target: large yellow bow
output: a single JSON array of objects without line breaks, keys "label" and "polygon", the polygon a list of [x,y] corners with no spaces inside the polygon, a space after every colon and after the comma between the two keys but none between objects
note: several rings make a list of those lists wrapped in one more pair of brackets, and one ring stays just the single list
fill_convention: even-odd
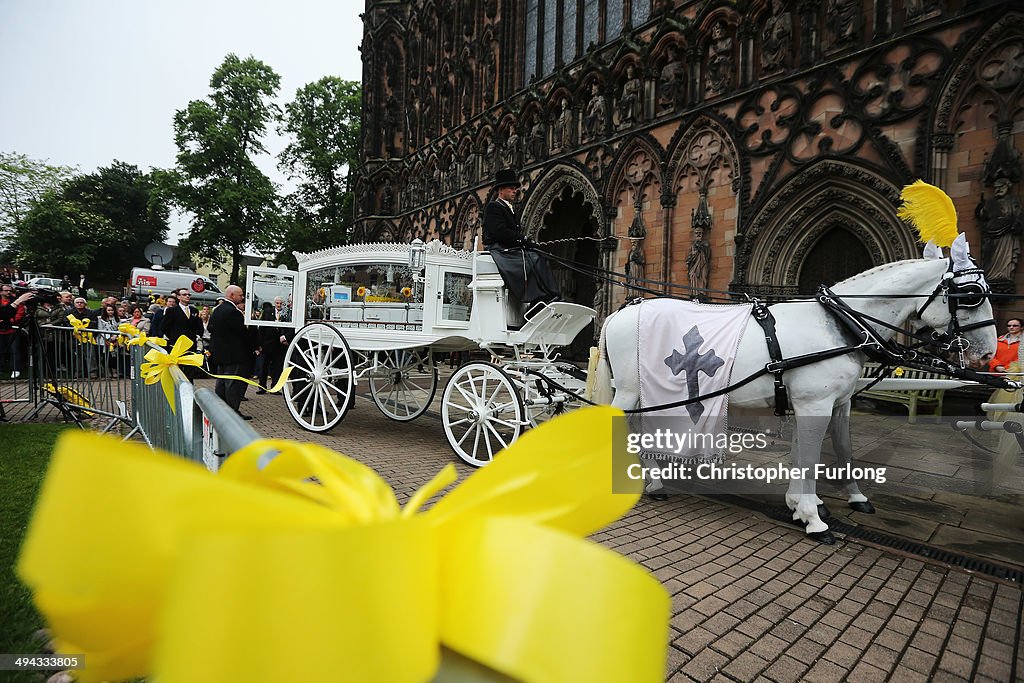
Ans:
[{"label": "large yellow bow", "polygon": [[141,364],[141,376],[147,385],[159,382],[172,411],[176,414],[176,402],[174,396],[174,385],[175,381],[170,370],[172,366],[190,366],[201,367],[203,362],[203,355],[196,353],[186,353],[193,345],[192,340],[184,336],[180,336],[169,353],[159,349],[151,349],[143,356],[147,362]]},{"label": "large yellow bow", "polygon": [[531,431],[424,513],[415,514],[420,505],[455,476],[450,464],[401,509],[390,487],[366,466],[318,446],[278,441],[260,441],[230,456],[217,476],[190,462],[106,437],[70,431],[58,442],[17,567],[53,631],[60,653],[85,653],[87,668],[79,676],[87,682],[151,675],[164,683],[330,681],[400,683],[431,680],[438,666],[440,644],[519,681],[647,682],[663,680],[670,602],[666,591],[643,568],[583,538],[624,515],[640,494],[612,494],[612,418],[622,412],[602,406],[575,412]]},{"label": "large yellow bow", "polygon": [[90,323],[90,318],[78,319],[76,316],[68,314],[67,319],[73,329],[72,336],[81,343],[90,344],[95,344],[93,332],[87,331]]}]

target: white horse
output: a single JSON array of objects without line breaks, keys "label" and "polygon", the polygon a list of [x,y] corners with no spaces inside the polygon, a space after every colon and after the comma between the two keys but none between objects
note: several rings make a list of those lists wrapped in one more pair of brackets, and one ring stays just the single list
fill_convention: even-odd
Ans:
[{"label": "white horse", "polygon": [[[830,290],[857,312],[899,328],[909,322],[916,328],[928,327],[949,333],[949,338],[972,366],[988,359],[996,350],[995,326],[983,274],[970,258],[967,241],[961,233],[952,245],[949,259],[931,245],[925,249],[925,258],[882,265],[834,285]],[[852,449],[848,426],[851,400],[867,356],[858,351],[788,370],[783,374],[796,420],[791,457],[793,466],[812,472],[819,461],[825,431],[830,430],[840,466],[851,463]],[[639,404],[638,322],[641,306],[628,306],[607,318],[601,332],[601,360],[595,374],[595,399],[629,411]],[[782,303],[771,306],[783,359],[849,346],[850,333],[832,312],[816,300]],[[826,524],[820,519],[814,478],[791,480],[785,500],[795,520],[804,523],[808,534],[825,542],[834,542]],[[731,377],[732,384],[763,369],[770,360],[764,332],[751,316],[740,340]],[[774,382],[769,373],[729,393],[729,405],[744,408],[774,407]],[[850,506],[863,511],[874,511],[854,480],[848,480],[844,487]],[[896,331],[868,322],[881,340],[892,339]],[[615,376],[614,400],[609,401],[612,394],[611,374]],[[960,296],[947,297],[951,290]],[[822,416],[831,416],[830,424]]]}]

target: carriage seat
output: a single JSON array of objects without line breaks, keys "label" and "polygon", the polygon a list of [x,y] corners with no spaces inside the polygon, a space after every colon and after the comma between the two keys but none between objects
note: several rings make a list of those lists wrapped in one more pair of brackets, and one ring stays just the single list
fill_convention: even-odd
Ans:
[{"label": "carriage seat", "polygon": [[503,294],[505,321],[507,327],[511,329],[519,329],[525,322],[524,314],[527,307],[518,299],[513,296],[505,286],[495,262],[487,251],[475,253],[477,277],[483,280],[493,279],[500,283]]}]

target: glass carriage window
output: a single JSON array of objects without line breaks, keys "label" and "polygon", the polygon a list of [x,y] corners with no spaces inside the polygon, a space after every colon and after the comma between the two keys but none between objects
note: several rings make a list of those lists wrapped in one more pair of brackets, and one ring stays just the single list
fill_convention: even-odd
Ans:
[{"label": "glass carriage window", "polygon": [[577,36],[576,32],[577,20],[577,0],[563,0],[562,48],[561,54],[563,63],[570,63],[577,57]]},{"label": "glass carriage window", "polygon": [[422,328],[423,290],[415,283],[413,271],[403,264],[383,263],[332,267],[308,271],[307,276],[307,318],[330,320],[347,327],[385,327],[391,329],[417,329]]},{"label": "glass carriage window", "polygon": [[607,0],[607,7],[606,14],[607,22],[605,34],[605,41],[610,41],[619,37],[623,30],[623,0]]},{"label": "glass carriage window", "polygon": [[537,48],[538,26],[538,4],[539,0],[527,0],[525,29],[524,80],[524,84],[528,84],[530,80],[537,72]]},{"label": "glass carriage window", "polygon": [[598,40],[599,18],[599,0],[584,0],[583,11],[583,49],[586,50],[592,43],[596,45]]},{"label": "glass carriage window", "polygon": [[633,27],[639,26],[648,20],[650,13],[650,0],[633,0],[631,12],[631,23]]},{"label": "glass carriage window", "polygon": [[546,76],[554,71],[555,55],[557,47],[556,39],[557,17],[557,8],[558,0],[545,0],[543,23],[544,31],[542,46],[543,54],[542,75]]},{"label": "glass carriage window", "polygon": [[472,307],[472,299],[470,285],[472,279],[471,275],[466,274],[446,272],[444,276],[444,281],[441,318],[450,321],[469,321]]}]

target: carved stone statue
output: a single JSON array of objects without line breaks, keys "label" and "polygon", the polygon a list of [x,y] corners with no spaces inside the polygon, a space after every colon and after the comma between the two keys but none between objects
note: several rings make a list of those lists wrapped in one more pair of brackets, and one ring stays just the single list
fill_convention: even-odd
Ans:
[{"label": "carved stone statue", "polygon": [[792,35],[792,17],[783,0],[773,0],[772,6],[773,10],[765,26],[762,45],[762,70],[767,72],[782,68],[787,68],[790,64],[790,59]]},{"label": "carved stone statue", "polygon": [[502,150],[502,161],[504,168],[518,168],[520,165],[519,161],[520,157],[519,151],[520,145],[520,137],[517,132],[515,124],[511,124],[509,132]]},{"label": "carved stone statue", "polygon": [[482,174],[484,178],[493,178],[495,171],[495,164],[497,160],[497,152],[493,136],[487,139],[486,145],[483,149],[482,156]]},{"label": "carved stone statue", "polygon": [[395,139],[399,124],[401,120],[401,110],[397,99],[392,93],[385,98],[381,120],[382,137],[381,154],[385,157],[391,157],[396,155],[396,144]]},{"label": "carved stone statue", "polygon": [[584,120],[584,131],[589,139],[594,139],[603,133],[605,128],[606,112],[606,102],[604,94],[601,92],[600,85],[596,80],[591,84],[591,96],[588,102]]},{"label": "carved stone statue", "polygon": [[528,144],[529,155],[531,160],[542,160],[546,155],[547,149],[547,142],[546,127],[542,115],[538,112],[529,133]]},{"label": "carved stone statue", "polygon": [[861,4],[859,0],[828,0],[826,8],[826,24],[830,38],[829,47],[838,47],[850,42],[858,42],[860,38],[862,20],[861,13]]},{"label": "carved stone statue", "polygon": [[482,84],[484,101],[487,106],[493,105],[495,98],[497,71],[497,58],[498,42],[492,38],[485,38],[483,49],[483,82]]},{"label": "carved stone statue", "polygon": [[553,147],[557,149],[567,149],[572,146],[573,138],[573,115],[566,98],[562,98],[560,106],[561,108],[554,127],[553,134]]},{"label": "carved stone statue", "polygon": [[474,71],[473,58],[471,44],[467,36],[465,40],[459,59],[458,66],[458,82],[457,84],[462,114],[468,118],[472,112],[472,94]]},{"label": "carved stone statue", "polygon": [[643,85],[640,79],[636,74],[635,66],[631,64],[626,67],[625,81],[618,104],[619,126],[626,127],[643,120]]},{"label": "carved stone statue", "polygon": [[679,57],[679,51],[676,45],[670,44],[666,49],[667,60],[660,72],[658,86],[658,103],[660,111],[673,111],[682,105],[685,94],[686,67]]},{"label": "carved stone statue", "polygon": [[705,237],[705,228],[701,225],[695,225],[693,229],[693,241],[686,260],[689,286],[695,289],[707,289],[709,280],[711,248]]},{"label": "carved stone statue", "polygon": [[1024,212],[1020,199],[1012,190],[1012,182],[1006,178],[1000,178],[995,181],[993,189],[994,197],[981,202],[977,210],[982,236],[982,260],[987,280],[996,291],[1012,292],[1015,273],[1020,253],[1020,240],[1024,232]]},{"label": "carved stone statue", "polygon": [[931,13],[939,9],[939,4],[938,0],[908,0],[905,4],[907,19],[912,20]]},{"label": "carved stone statue", "polygon": [[726,23],[720,20],[713,25],[712,32],[712,40],[708,48],[707,70],[705,80],[705,89],[707,94],[712,95],[720,94],[732,86],[734,66],[733,51],[733,38],[726,33]]},{"label": "carved stone statue", "polygon": [[394,208],[394,192],[390,177],[386,177],[381,191],[380,208],[380,214],[389,214],[393,212]]}]

